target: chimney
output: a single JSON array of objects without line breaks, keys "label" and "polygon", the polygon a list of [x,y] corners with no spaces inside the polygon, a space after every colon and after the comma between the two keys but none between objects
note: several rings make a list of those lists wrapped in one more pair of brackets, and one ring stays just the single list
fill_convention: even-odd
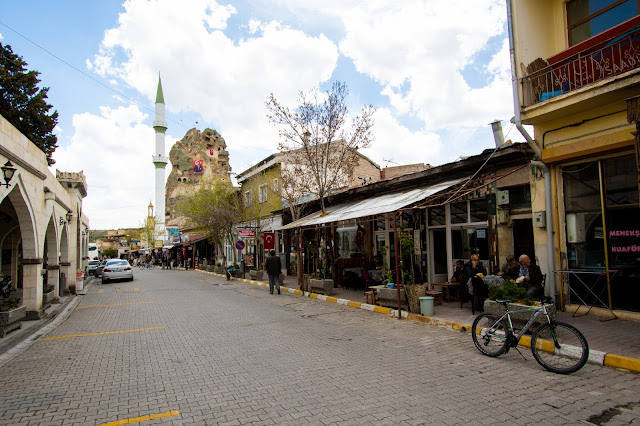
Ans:
[{"label": "chimney", "polygon": [[492,127],[495,145],[497,149],[498,148],[504,143],[504,139],[503,132],[501,124],[501,120],[497,120],[489,124],[492,126]]}]

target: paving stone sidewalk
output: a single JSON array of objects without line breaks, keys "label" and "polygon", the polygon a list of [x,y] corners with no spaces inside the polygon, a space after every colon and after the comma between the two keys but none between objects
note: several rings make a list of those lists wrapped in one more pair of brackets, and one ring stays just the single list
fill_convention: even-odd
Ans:
[{"label": "paving stone sidewalk", "polygon": [[[574,325],[579,329],[587,339],[590,349],[640,360],[640,322],[618,319],[607,321],[600,321],[597,317],[592,315],[574,317],[570,312],[557,312],[557,320]],[[472,315],[470,303],[465,303],[461,309],[459,302],[444,303],[434,307],[434,317],[448,321],[470,325],[478,313]],[[365,303],[364,292],[338,288],[334,292],[333,297],[350,300],[356,302]],[[296,277],[286,276],[283,284],[290,288],[299,289]]]}]

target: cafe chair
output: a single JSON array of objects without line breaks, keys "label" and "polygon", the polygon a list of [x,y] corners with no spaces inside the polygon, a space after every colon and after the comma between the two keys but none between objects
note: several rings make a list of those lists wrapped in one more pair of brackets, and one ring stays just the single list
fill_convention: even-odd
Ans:
[{"label": "cafe chair", "polygon": [[[484,301],[488,296],[488,286],[483,279],[477,276],[471,277],[471,284],[473,292],[473,295],[467,293],[467,297],[471,298],[470,299],[471,303],[472,314],[475,314],[476,309],[483,312],[483,307]],[[465,302],[464,296],[461,300],[461,309]],[[468,286],[468,284],[464,283],[463,286]]]}]

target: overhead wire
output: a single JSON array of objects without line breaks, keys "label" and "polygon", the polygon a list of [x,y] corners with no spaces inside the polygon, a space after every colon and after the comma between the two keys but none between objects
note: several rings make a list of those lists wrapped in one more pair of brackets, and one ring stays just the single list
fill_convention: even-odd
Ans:
[{"label": "overhead wire", "polygon": [[[12,31],[27,41],[56,59],[77,72],[78,72],[98,84],[120,96],[141,108],[151,112],[155,113],[155,110],[118,91],[87,73],[76,67],[27,37],[0,20],[0,24]],[[182,127],[186,128],[189,127],[180,122],[167,117],[165,116],[165,120],[169,121]]]}]

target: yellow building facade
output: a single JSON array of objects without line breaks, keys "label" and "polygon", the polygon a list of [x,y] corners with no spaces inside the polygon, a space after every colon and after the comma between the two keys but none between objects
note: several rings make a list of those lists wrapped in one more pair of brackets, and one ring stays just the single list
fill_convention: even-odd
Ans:
[{"label": "yellow building facade", "polygon": [[[602,316],[622,315],[640,311],[640,226],[638,144],[635,135],[636,123],[628,117],[628,109],[640,92],[640,2],[636,0],[508,0],[512,73],[514,78],[515,121],[544,164],[539,170],[547,170],[548,183],[533,172],[531,180],[532,212],[550,212],[551,222],[537,228],[534,234],[536,248],[554,247],[548,257],[548,274],[554,274],[555,294],[568,309],[585,305]],[[532,136],[520,125],[534,126]],[[545,198],[550,189],[551,197]]]}]

